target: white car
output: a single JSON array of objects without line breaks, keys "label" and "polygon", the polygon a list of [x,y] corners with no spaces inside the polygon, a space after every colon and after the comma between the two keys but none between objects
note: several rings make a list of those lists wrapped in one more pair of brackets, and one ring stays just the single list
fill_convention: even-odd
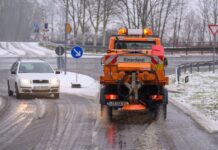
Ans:
[{"label": "white car", "polygon": [[17,60],[12,66],[9,73],[8,78],[7,84],[8,86],[8,96],[12,96],[14,92],[16,94],[16,98],[19,99],[23,96],[26,95],[38,96],[39,95],[47,96],[54,95],[54,98],[59,98],[59,94],[60,82],[58,78],[57,79],[57,74],[60,74],[59,70],[55,72],[50,65],[50,64],[44,61],[40,60]]}]

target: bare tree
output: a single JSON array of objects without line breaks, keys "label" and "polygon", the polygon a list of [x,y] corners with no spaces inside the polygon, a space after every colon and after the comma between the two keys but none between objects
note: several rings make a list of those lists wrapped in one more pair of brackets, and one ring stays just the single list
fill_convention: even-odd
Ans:
[{"label": "bare tree", "polygon": [[33,31],[32,29],[33,23],[37,16],[40,16],[38,12],[33,9],[35,5],[39,5],[37,3],[33,3],[29,1],[23,0],[16,1],[10,0],[1,0],[0,3],[0,21],[1,19],[0,28],[0,40],[7,41],[29,41],[30,39],[31,34]]},{"label": "bare tree", "polygon": [[101,4],[102,0],[87,0],[87,7],[88,9],[90,22],[92,27],[93,27],[94,31],[93,45],[96,46],[97,44],[98,35],[100,24],[102,21],[101,16],[102,18],[102,13]]},{"label": "bare tree", "polygon": [[79,19],[78,17],[79,24],[81,28],[82,36],[82,45],[85,45],[85,39],[86,41],[85,37],[86,27],[88,23],[89,18],[87,17],[85,16],[87,16],[87,12],[86,10],[87,6],[86,4],[86,0],[80,0],[79,9],[80,7],[79,12]]},{"label": "bare tree", "polygon": [[103,24],[102,31],[102,38],[103,36],[102,42],[102,46],[105,46],[106,42],[106,33],[107,27],[109,23],[113,18],[112,17],[116,15],[118,13],[117,10],[117,5],[116,5],[118,1],[119,0],[103,0],[103,9],[102,24]]},{"label": "bare tree", "polygon": [[201,35],[205,38],[202,39],[204,42],[207,38],[210,42],[212,41],[212,37],[210,33],[209,31],[208,33],[208,29],[207,25],[210,24],[217,24],[218,22],[218,1],[216,0],[209,0],[211,1],[205,0],[199,0],[200,5],[199,6],[198,13],[199,13],[201,17],[200,16],[201,20],[202,31]]}]

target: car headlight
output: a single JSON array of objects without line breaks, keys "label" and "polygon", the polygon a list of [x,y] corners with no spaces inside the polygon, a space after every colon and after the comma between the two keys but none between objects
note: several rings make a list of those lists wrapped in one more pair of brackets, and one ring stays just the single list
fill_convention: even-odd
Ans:
[{"label": "car headlight", "polygon": [[31,80],[25,79],[21,79],[21,85],[26,86],[31,85]]},{"label": "car headlight", "polygon": [[57,79],[51,79],[50,82],[52,85],[58,85],[59,84],[59,80]]}]

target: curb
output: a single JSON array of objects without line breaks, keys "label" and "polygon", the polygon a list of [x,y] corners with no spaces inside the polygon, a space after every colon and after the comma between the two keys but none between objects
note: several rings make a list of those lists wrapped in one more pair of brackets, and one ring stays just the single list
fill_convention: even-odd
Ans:
[{"label": "curb", "polygon": [[168,100],[175,106],[182,110],[185,114],[189,116],[202,127],[208,132],[211,133],[217,133],[218,131],[218,122],[217,122],[210,120],[203,114],[194,108],[192,107],[190,107],[178,101],[171,99]]}]

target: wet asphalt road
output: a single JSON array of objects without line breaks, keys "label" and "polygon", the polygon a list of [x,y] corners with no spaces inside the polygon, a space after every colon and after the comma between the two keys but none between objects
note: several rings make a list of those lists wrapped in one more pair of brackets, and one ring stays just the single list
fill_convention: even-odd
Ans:
[{"label": "wet asphalt road", "polygon": [[[157,144],[161,145],[162,149],[183,150],[216,150],[218,146],[218,134],[209,134],[201,128],[191,119],[175,107],[170,104],[168,111],[168,118],[164,123],[155,125],[155,128],[149,129],[153,124],[150,119],[150,114],[140,113],[134,113],[128,114],[115,112],[115,116],[113,121],[109,123],[104,123],[99,116],[99,107],[97,99],[79,97],[72,95],[61,94],[60,99],[56,100],[47,98],[16,100],[15,97],[8,97],[6,85],[7,72],[15,58],[0,58],[0,95],[3,99],[5,105],[4,109],[0,112],[0,149],[15,150],[32,150],[36,149],[42,150],[46,149],[51,150],[55,149],[65,150],[69,149],[82,150],[97,149],[101,150],[120,149],[128,150],[139,149],[157,149],[161,148]],[[87,59],[78,60],[78,72],[91,76],[97,80],[101,72],[100,58]],[[169,59],[169,66],[166,71],[167,74],[172,74],[174,71],[174,66],[180,63],[203,60],[210,60],[212,57],[173,57]],[[72,59],[68,59],[68,71],[75,71],[75,61]],[[55,68],[56,65],[56,58],[46,58]],[[151,130],[155,130],[154,133],[149,133]]]}]

